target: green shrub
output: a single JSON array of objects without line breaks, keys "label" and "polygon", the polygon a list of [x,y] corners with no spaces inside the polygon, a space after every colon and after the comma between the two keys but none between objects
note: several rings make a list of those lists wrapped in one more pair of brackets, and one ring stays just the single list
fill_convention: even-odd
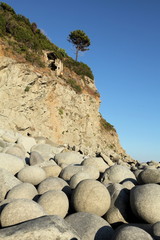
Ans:
[{"label": "green shrub", "polygon": [[112,131],[111,130],[116,132],[116,131],[113,125],[112,125],[108,122],[101,116],[100,123],[102,128],[103,128],[108,131]]},{"label": "green shrub", "polygon": [[23,90],[26,92],[30,92],[29,91],[31,87],[29,86],[25,86],[27,87]]},{"label": "green shrub", "polygon": [[79,75],[83,76],[82,77],[86,76],[92,79],[93,81],[94,79],[94,77],[92,72],[88,65],[81,62],[78,62],[74,60],[70,57],[66,58],[64,61],[64,65]]},{"label": "green shrub", "polygon": [[81,85],[78,85],[74,79],[68,79],[67,82],[72,88],[75,92],[80,94],[82,91],[82,90],[80,86]]},{"label": "green shrub", "polygon": [[35,65],[40,67],[44,67],[44,63],[41,61],[40,56],[35,55],[34,53],[28,52],[27,52],[25,56],[25,59],[33,64],[35,64]]},{"label": "green shrub", "polygon": [[13,8],[7,4],[3,2],[0,2],[0,9],[7,12],[10,12],[11,14],[15,14],[15,12]]},{"label": "green shrub", "polygon": [[1,13],[0,15],[0,36],[3,36],[6,32],[6,27],[5,29],[6,21],[3,15]]}]

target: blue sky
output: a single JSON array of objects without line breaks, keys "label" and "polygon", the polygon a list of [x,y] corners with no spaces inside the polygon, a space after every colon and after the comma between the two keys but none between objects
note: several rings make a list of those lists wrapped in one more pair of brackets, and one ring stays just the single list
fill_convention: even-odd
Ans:
[{"label": "blue sky", "polygon": [[51,41],[60,47],[65,49],[70,56],[74,57],[74,53],[72,45],[67,41],[67,37],[71,31],[78,29],[84,30],[91,40],[90,50],[82,54],[78,59],[89,65],[94,73],[96,86],[101,95],[101,104],[100,111],[105,119],[113,125],[114,125],[119,135],[121,144],[126,151],[134,158],[140,161],[148,161],[153,160],[160,161],[160,63],[160,0],[63,0],[59,1],[51,0],[3,0],[13,7],[17,13],[24,15],[29,18],[31,22],[37,22],[38,28],[42,29]]}]

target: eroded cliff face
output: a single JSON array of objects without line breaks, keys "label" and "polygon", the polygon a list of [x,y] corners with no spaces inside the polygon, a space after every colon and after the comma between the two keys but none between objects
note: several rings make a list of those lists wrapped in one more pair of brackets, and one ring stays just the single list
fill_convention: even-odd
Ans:
[{"label": "eroded cliff face", "polygon": [[44,136],[59,144],[68,144],[72,147],[75,146],[76,150],[80,150],[84,153],[91,154],[98,152],[103,153],[107,155],[111,152],[115,152],[124,157],[125,153],[119,142],[117,133],[113,130],[107,130],[102,126],[99,111],[100,100],[98,95],[96,95],[96,88],[93,82],[89,79],[78,79],[82,88],[82,93],[76,93],[76,92],[67,81],[71,77],[75,79],[76,75],[68,70],[64,70],[64,78],[56,77],[54,72],[46,69],[37,69],[29,64],[20,62],[10,57],[6,57],[1,53],[0,60],[0,124],[1,128],[16,130],[24,134],[30,134],[33,136]]}]

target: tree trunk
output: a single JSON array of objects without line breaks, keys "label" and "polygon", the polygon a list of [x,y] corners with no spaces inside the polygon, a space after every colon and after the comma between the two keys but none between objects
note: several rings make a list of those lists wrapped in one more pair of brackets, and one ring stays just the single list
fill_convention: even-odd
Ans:
[{"label": "tree trunk", "polygon": [[74,60],[78,61],[78,54],[79,50],[80,49],[76,48],[76,59]]}]

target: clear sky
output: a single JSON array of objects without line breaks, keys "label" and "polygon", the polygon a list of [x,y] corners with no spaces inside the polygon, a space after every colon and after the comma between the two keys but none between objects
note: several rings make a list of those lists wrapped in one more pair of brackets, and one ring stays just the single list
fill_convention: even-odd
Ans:
[{"label": "clear sky", "polygon": [[114,125],[119,135],[121,144],[126,151],[134,158],[140,161],[148,161],[153,160],[160,161],[160,0],[62,0],[58,1],[52,0],[3,0],[15,9],[16,13],[21,14],[29,18],[31,22],[36,22],[39,28],[44,31],[51,41],[60,47],[65,49],[70,56],[74,57],[73,47],[67,41],[67,37],[71,31],[79,29],[83,30],[91,40],[90,50],[82,54],[79,59],[89,65],[94,73],[96,86],[101,95],[101,104],[100,111],[105,119],[113,125]]}]

